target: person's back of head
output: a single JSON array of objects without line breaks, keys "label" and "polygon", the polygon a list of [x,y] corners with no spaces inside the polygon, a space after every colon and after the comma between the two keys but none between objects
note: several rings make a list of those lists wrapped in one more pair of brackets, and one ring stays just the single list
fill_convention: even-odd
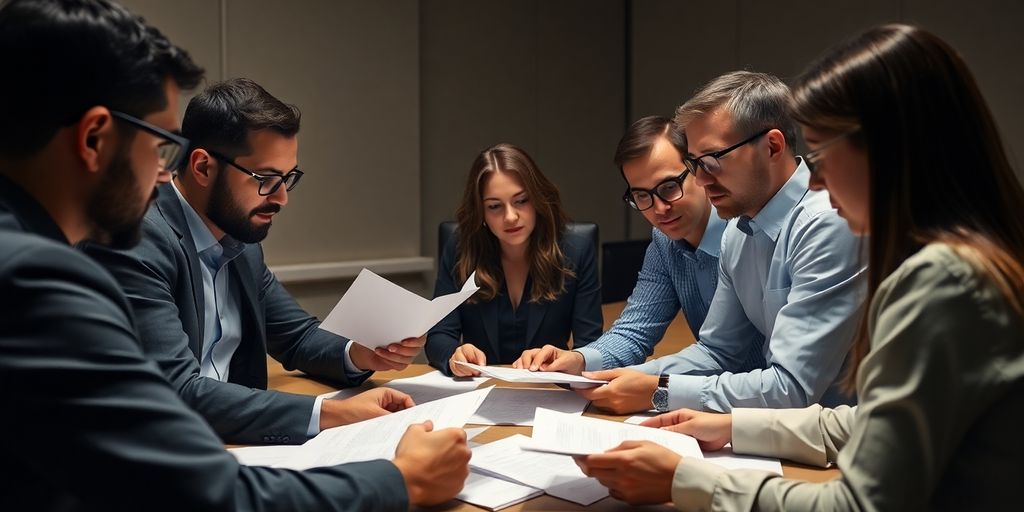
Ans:
[{"label": "person's back of head", "polygon": [[170,43],[159,31],[119,5],[105,0],[8,0],[0,6],[0,66],[6,78],[0,81],[0,120],[0,158],[26,158],[42,149],[60,128],[74,123],[89,108],[100,105],[140,118],[165,106],[164,82],[169,78],[183,89],[191,89],[201,81],[203,72],[184,51]]}]

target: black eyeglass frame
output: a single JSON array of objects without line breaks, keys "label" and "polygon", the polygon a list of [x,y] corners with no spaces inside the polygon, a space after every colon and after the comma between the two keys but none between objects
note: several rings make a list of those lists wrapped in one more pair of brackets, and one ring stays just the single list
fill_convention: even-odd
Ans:
[{"label": "black eyeglass frame", "polygon": [[[683,192],[683,182],[688,174],[692,174],[690,170],[686,169],[680,175],[663,180],[655,185],[654,189],[648,189],[637,187],[631,187],[627,186],[622,198],[629,206],[638,211],[644,211],[653,207],[655,203],[653,197],[657,197],[667,204],[674,202],[680,199],[685,195]],[[675,183],[678,187],[680,192],[679,196],[669,200],[656,190],[668,183]],[[652,197],[650,205],[644,208],[640,208],[633,198],[633,192],[646,192]]]},{"label": "black eyeglass frame", "polygon": [[[276,193],[279,188],[289,180],[291,176],[295,176],[294,180],[286,186],[286,191],[291,191],[300,182],[304,172],[297,167],[288,172],[283,174],[278,171],[274,171],[273,174],[258,174],[238,164],[231,158],[219,152],[205,148],[201,148],[217,159],[223,161],[239,171],[248,175],[259,182],[258,194],[261,196],[268,196]],[[273,180],[276,180],[269,191],[264,192],[264,186]]]},{"label": "black eyeglass frame", "polygon": [[[717,162],[720,158],[737,149],[760,138],[775,128],[771,127],[762,130],[733,145],[721,150],[706,153],[702,155],[692,158],[684,158],[684,163],[689,171],[696,176],[698,167],[711,174],[718,172],[710,170],[700,161],[707,157],[712,157]],[[721,168],[720,162],[717,167],[719,171]]]},{"label": "black eyeglass frame", "polygon": [[123,112],[114,110],[110,110],[110,114],[115,118],[128,123],[135,127],[167,141],[176,144],[181,148],[175,156],[173,161],[165,163],[164,169],[168,171],[173,171],[179,169],[189,152],[190,140],[181,135],[171,132]]}]

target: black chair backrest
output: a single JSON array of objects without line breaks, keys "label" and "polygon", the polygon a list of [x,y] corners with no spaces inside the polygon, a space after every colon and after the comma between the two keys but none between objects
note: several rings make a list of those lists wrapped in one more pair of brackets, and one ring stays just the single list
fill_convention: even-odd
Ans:
[{"label": "black chair backrest", "polygon": [[601,277],[602,303],[619,302],[627,299],[635,286],[650,240],[629,240],[631,241],[609,242],[604,243],[602,247],[602,270]]},{"label": "black chair backrest", "polygon": [[[567,224],[567,230],[579,234],[592,243],[596,255],[600,247],[599,242],[599,230],[597,224],[588,222],[571,222]],[[438,235],[438,246],[437,261],[440,262],[443,251],[457,228],[457,223],[453,221],[445,221],[439,224]]]}]

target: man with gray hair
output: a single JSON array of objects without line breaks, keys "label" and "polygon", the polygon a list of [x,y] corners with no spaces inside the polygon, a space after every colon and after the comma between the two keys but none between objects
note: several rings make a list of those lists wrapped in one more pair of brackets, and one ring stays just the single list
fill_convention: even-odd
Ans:
[{"label": "man with gray hair", "polygon": [[607,385],[579,392],[600,406],[621,414],[650,409],[652,405],[660,411],[682,408],[726,412],[735,407],[804,407],[819,401],[829,406],[849,401],[835,386],[857,327],[857,312],[864,302],[864,268],[859,261],[859,243],[832,207],[827,192],[808,191],[810,171],[801,158],[795,156],[796,127],[788,112],[789,88],[774,76],[738,70],[714,79],[677,110],[675,122],[686,133],[688,148],[685,163],[722,218],[731,219],[722,237],[718,286],[697,342],[678,353],[632,367],[583,374],[588,377],[611,381]]}]

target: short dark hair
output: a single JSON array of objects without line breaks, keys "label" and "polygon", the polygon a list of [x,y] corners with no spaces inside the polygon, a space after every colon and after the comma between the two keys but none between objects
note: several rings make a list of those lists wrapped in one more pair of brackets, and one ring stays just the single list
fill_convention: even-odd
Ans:
[{"label": "short dark hair", "polygon": [[191,141],[193,148],[204,148],[217,151],[233,158],[251,152],[248,141],[249,132],[268,129],[288,137],[295,136],[299,132],[301,113],[296,106],[284,103],[255,82],[245,78],[235,78],[211,85],[190,101],[185,113],[182,125],[182,134]]},{"label": "short dark hair", "polygon": [[0,67],[7,78],[0,81],[0,155],[17,158],[30,156],[42,149],[60,128],[75,123],[90,107],[103,106],[139,117],[166,108],[165,82],[169,77],[182,89],[193,89],[202,80],[203,70],[193,62],[187,52],[170,43],[164,35],[121,6],[107,0],[9,0],[0,5]]},{"label": "short dark hair", "polygon": [[661,116],[648,116],[638,120],[631,125],[618,143],[613,160],[622,174],[622,168],[625,163],[635,159],[647,156],[651,151],[658,138],[665,137],[679,152],[681,158],[685,158],[687,149],[685,137],[672,119]]}]

